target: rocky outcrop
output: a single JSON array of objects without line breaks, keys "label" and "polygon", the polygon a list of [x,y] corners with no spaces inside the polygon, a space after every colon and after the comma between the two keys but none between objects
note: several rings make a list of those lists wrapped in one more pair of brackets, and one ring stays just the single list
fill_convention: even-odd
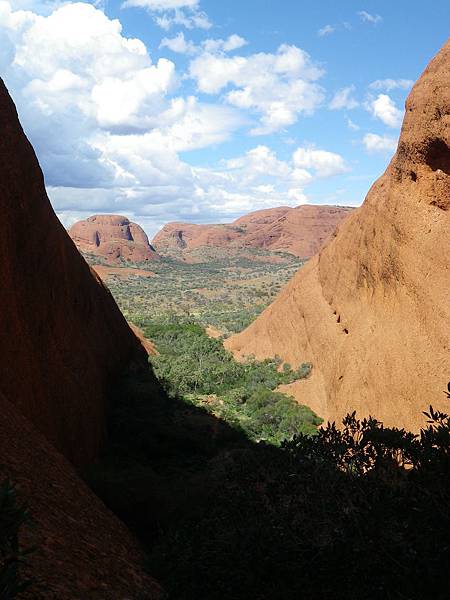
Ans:
[{"label": "rocky outcrop", "polygon": [[247,247],[291,253],[305,259],[316,253],[342,220],[353,210],[348,207],[309,205],[303,205],[295,208],[281,207],[253,212],[240,218],[229,224],[202,224],[172,223],[166,224],[153,240],[153,244],[159,252],[175,251],[182,252],[203,246],[243,248]]},{"label": "rocky outcrop", "polygon": [[141,263],[157,259],[158,255],[150,244],[147,236],[143,229],[136,223],[130,222],[128,218],[118,215],[95,215],[76,223],[69,229],[69,234],[80,251],[100,257],[113,264],[124,262]]},{"label": "rocky outcrop", "polygon": [[361,415],[371,414],[388,424],[416,429],[425,422],[421,412],[432,403],[437,408],[449,378],[450,350],[449,257],[450,237],[450,48],[450,41],[432,61],[412,90],[406,102],[406,112],[397,151],[385,173],[372,187],[362,206],[340,225],[334,238],[304,267],[300,270],[271,306],[245,331],[227,340],[226,346],[238,356],[253,354],[260,358],[278,354],[293,365],[305,360],[313,363],[313,373],[310,379],[292,385],[289,389],[301,403],[308,405],[326,419],[338,420],[347,412],[355,410]]},{"label": "rocky outcrop", "polygon": [[24,529],[20,542],[25,546],[36,546],[36,551],[29,557],[31,574],[35,582],[25,596],[32,599],[57,598],[63,600],[135,598],[154,599],[161,597],[159,586],[145,573],[142,554],[130,534],[78,477],[68,459],[76,465],[83,466],[95,458],[103,441],[109,390],[117,377],[126,371],[147,367],[146,352],[127,324],[112,297],[81,256],[54,214],[46,195],[42,173],[32,148],[22,131],[15,108],[4,85],[0,79],[0,204],[2,216],[0,227],[0,341],[0,481],[7,477],[17,484],[20,501],[29,507],[35,525]]}]

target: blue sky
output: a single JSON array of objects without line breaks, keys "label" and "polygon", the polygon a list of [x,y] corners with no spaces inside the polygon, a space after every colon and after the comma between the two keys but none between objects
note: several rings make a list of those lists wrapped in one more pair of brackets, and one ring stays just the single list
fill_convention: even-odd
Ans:
[{"label": "blue sky", "polygon": [[404,102],[412,84],[448,37],[450,10],[449,0],[435,0],[428,4],[418,0],[341,1],[319,0],[312,2],[273,0],[125,0],[91,4],[42,0],[0,0],[0,72],[15,99],[25,131],[34,145],[45,174],[49,196],[58,215],[66,225],[97,212],[124,214],[142,224],[151,236],[166,221],[225,222],[252,210],[280,205],[294,206],[304,203],[359,205],[376,177],[380,175],[394,152],[400,129]]}]

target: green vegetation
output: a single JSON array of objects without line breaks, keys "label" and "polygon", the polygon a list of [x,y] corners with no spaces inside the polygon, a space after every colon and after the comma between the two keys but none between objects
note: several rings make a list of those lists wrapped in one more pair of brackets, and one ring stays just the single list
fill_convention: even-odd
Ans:
[{"label": "green vegetation", "polygon": [[[155,273],[154,277],[132,276],[125,280],[113,275],[109,278],[107,284],[125,316],[137,324],[146,321],[149,317],[159,319],[174,315],[185,318],[189,316],[204,325],[212,325],[225,334],[240,331],[249,325],[274,298],[303,262],[293,255],[253,249],[230,249],[198,248],[186,258],[197,263],[184,262],[167,255],[161,260],[134,266]],[[99,264],[102,260],[86,255],[89,264]]]},{"label": "green vegetation", "polygon": [[24,524],[30,521],[30,517],[28,511],[22,506],[18,504],[16,491],[13,485],[6,479],[0,486],[0,597],[4,600],[15,598],[22,592],[30,586],[31,581],[22,578],[21,569],[28,553],[31,552],[22,549],[19,544],[19,531]]},{"label": "green vegetation", "polygon": [[281,360],[277,358],[260,361],[253,360],[242,363],[236,362],[230,353],[223,348],[222,340],[209,338],[202,327],[194,322],[173,319],[166,321],[151,322],[144,329],[146,336],[156,343],[159,355],[151,358],[156,375],[170,393],[198,406],[203,406],[214,415],[239,428],[255,441],[264,440],[277,444],[297,433],[313,434],[321,421],[309,408],[299,405],[292,399],[284,394],[274,391],[277,387],[306,377],[310,374],[312,366],[306,362],[293,371],[286,363],[280,370]]}]

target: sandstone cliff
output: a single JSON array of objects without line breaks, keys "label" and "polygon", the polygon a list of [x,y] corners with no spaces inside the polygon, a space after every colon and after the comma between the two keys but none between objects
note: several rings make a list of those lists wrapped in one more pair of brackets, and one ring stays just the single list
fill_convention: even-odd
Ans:
[{"label": "sandstone cliff", "polygon": [[289,252],[303,258],[310,257],[318,251],[326,240],[335,230],[337,226],[353,209],[346,207],[311,205],[304,205],[294,208],[280,207],[252,212],[228,224],[205,224],[167,223],[152,241],[158,251],[177,250],[181,252],[204,246],[244,248],[248,247],[276,251]]},{"label": "sandstone cliff", "polygon": [[69,235],[81,251],[104,258],[107,262],[115,264],[125,261],[136,263],[148,262],[159,257],[151,245],[145,232],[138,224],[130,222],[128,218],[117,215],[94,215],[85,220],[76,223],[69,229]]},{"label": "sandstone cliff", "polygon": [[[291,385],[290,390],[300,402],[310,406],[325,419],[340,419],[346,412],[356,410],[361,415],[371,414],[389,424],[416,429],[425,422],[421,413],[431,403],[437,408],[449,378],[450,354],[450,282],[449,259],[450,237],[450,42],[448,42],[429,65],[410,93],[397,151],[385,173],[372,187],[362,207],[354,212],[338,229],[334,239],[297,274],[275,301],[247,330],[229,339],[225,345],[238,356],[253,354],[260,358],[277,354],[294,365],[306,360],[313,363],[313,376],[308,380]],[[442,400],[441,408],[448,408]]]},{"label": "sandstone cliff", "polygon": [[147,355],[120,312],[112,297],[81,256],[54,214],[46,195],[42,173],[32,148],[22,131],[15,108],[4,85],[0,79],[0,204],[2,216],[0,242],[0,357],[1,367],[0,390],[0,481],[7,477],[17,484],[20,500],[31,509],[34,526],[21,531],[21,544],[38,547],[29,559],[31,574],[36,581],[26,598],[93,599],[141,598],[149,600],[160,597],[160,587],[146,575],[140,550],[127,530],[83,484],[66,458],[77,465],[84,465],[96,457],[103,441],[108,394],[114,379],[129,369],[147,368]]}]

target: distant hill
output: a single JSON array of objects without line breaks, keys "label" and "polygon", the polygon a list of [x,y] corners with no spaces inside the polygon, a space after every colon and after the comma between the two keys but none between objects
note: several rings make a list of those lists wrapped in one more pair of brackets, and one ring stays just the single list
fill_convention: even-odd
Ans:
[{"label": "distant hill", "polygon": [[119,264],[124,262],[141,263],[157,259],[158,255],[150,244],[147,236],[143,229],[137,224],[129,221],[125,216],[105,214],[107,215],[95,215],[74,224],[69,230],[69,234],[80,251],[94,255],[111,264]]},{"label": "distant hill", "polygon": [[154,238],[152,242],[157,251],[162,253],[177,251],[182,254],[203,246],[223,248],[232,247],[252,248],[291,253],[301,258],[307,258],[315,254],[322,246],[329,236],[335,232],[336,228],[354,209],[348,207],[309,205],[302,205],[296,208],[280,207],[256,211],[241,217],[229,224],[194,224],[173,222],[166,224]]},{"label": "distant hill", "polygon": [[449,378],[450,340],[449,334],[450,312],[449,292],[450,286],[450,128],[449,123],[450,89],[448,82],[450,63],[450,42],[446,43],[427,68],[410,93],[397,151],[383,176],[372,186],[362,206],[341,225],[335,237],[298,272],[273,303],[243,332],[228,339],[225,345],[239,357],[254,354],[258,359],[277,355],[294,366],[306,360],[314,364],[310,379],[287,386],[298,401],[309,406],[323,418],[339,421],[347,412],[357,411],[362,417],[371,414],[387,424],[417,430],[424,422],[423,412],[430,404],[447,412],[448,404],[442,396]]}]

